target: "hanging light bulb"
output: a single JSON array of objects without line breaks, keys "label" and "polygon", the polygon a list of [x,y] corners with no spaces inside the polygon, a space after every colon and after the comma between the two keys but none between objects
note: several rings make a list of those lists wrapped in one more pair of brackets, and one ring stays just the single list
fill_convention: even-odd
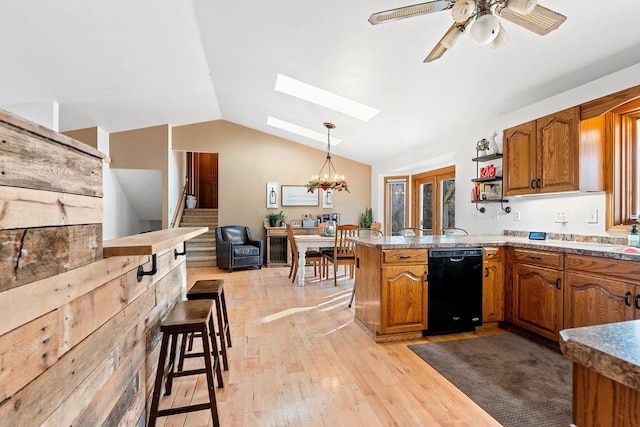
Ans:
[{"label": "hanging light bulb", "polygon": [[502,25],[500,23],[498,35],[489,43],[490,47],[495,49],[501,47],[507,43],[509,39],[509,37],[506,31]]},{"label": "hanging light bulb", "polygon": [[486,45],[496,38],[500,29],[500,23],[498,18],[487,9],[481,12],[482,14],[477,17],[471,28],[470,33],[471,39],[478,45]]}]

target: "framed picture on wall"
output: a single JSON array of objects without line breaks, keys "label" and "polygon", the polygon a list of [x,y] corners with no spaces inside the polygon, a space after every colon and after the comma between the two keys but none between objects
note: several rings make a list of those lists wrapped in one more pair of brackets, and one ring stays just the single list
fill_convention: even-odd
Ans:
[{"label": "framed picture on wall", "polygon": [[282,206],[319,206],[319,201],[318,192],[311,193],[307,192],[307,188],[303,185],[281,185],[281,194]]},{"label": "framed picture on wall", "polygon": [[333,208],[333,194],[334,190],[330,188],[326,189],[328,190],[323,190],[322,193],[322,207],[325,208]]},{"label": "framed picture on wall", "polygon": [[267,200],[266,207],[269,208],[278,208],[278,182],[267,182],[266,191],[266,202]]}]

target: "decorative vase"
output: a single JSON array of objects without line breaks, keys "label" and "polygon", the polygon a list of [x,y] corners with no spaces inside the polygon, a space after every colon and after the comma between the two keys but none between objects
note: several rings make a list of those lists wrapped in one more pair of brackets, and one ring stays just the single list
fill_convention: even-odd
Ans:
[{"label": "decorative vase", "polygon": [[498,132],[494,132],[490,140],[489,149],[489,154],[496,154],[500,153],[500,149],[496,141],[496,137],[498,136]]},{"label": "decorative vase", "polygon": [[269,219],[269,223],[270,227],[276,227],[277,225],[277,219]]}]

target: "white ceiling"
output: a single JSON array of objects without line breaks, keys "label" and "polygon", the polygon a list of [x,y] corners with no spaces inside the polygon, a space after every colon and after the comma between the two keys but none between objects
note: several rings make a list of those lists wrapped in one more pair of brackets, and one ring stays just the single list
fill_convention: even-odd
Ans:
[{"label": "white ceiling", "polygon": [[[42,1],[30,0],[0,0],[0,53],[0,106],[57,101],[60,106],[60,131],[95,126],[113,132],[167,123],[175,126],[220,118],[323,150],[326,145],[266,125],[268,115],[324,133],[323,121],[332,121],[337,127],[331,134],[344,141],[331,152],[371,165],[405,149],[435,142],[453,128],[503,114],[623,68],[640,62],[640,33],[637,22],[640,13],[640,1],[540,0],[540,4],[568,16],[567,22],[544,38],[506,21],[502,21],[511,39],[506,46],[496,50],[473,44],[467,33],[454,49],[435,62],[425,64],[421,62],[452,23],[448,10],[373,27],[367,20],[371,13],[415,3],[401,0],[248,1],[244,0],[113,0],[98,2],[79,0]],[[274,91],[276,76],[280,73],[379,109],[380,113],[367,123]]]}]

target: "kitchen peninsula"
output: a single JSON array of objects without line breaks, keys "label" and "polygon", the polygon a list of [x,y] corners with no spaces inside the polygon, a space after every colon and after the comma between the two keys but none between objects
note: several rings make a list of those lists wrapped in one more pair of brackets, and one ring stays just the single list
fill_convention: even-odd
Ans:
[{"label": "kitchen peninsula", "polygon": [[[428,250],[434,248],[484,248],[483,302],[483,322],[508,321],[557,342],[559,331],[568,328],[627,320],[629,315],[640,317],[640,308],[620,315],[619,305],[624,303],[626,292],[640,295],[640,288],[608,290],[602,282],[611,279],[640,282],[640,256],[622,252],[626,245],[602,243],[597,238],[587,242],[563,240],[534,241],[517,235],[473,235],[469,236],[420,236],[416,237],[386,236],[382,238],[359,237],[351,239],[356,243],[355,320],[371,338],[378,342],[419,337],[428,329],[427,318],[429,263]],[[504,275],[504,279],[492,280],[491,271]],[[497,307],[492,318],[488,316],[488,307]]]}]

